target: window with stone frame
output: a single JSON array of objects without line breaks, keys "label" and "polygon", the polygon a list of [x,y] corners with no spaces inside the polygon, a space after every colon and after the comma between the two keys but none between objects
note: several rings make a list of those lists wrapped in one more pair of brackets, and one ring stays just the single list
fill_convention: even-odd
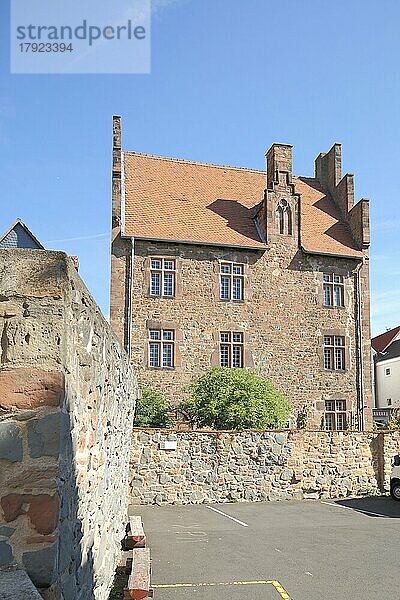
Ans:
[{"label": "window with stone frame", "polygon": [[342,399],[338,400],[325,400],[324,425],[324,429],[333,431],[336,430],[347,430],[347,419],[348,417],[346,409],[346,401]]},{"label": "window with stone frame", "polygon": [[150,258],[150,295],[153,297],[167,297],[171,298],[175,296],[176,280],[176,261],[169,258]]},{"label": "window with stone frame", "polygon": [[241,368],[244,366],[244,336],[243,332],[225,331],[220,332],[220,342],[219,346],[220,354],[220,367]]},{"label": "window with stone frame", "polygon": [[346,367],[345,352],[345,340],[344,336],[329,335],[325,335],[324,340],[323,357],[325,370],[336,371],[344,371]]},{"label": "window with stone frame", "polygon": [[231,262],[220,262],[220,272],[219,276],[220,280],[220,299],[228,301],[240,301],[244,300],[244,264]]},{"label": "window with stone frame", "polygon": [[323,273],[323,300],[324,306],[333,307],[344,307],[344,280],[343,276],[338,274],[332,273]]},{"label": "window with stone frame", "polygon": [[148,346],[148,366],[154,368],[174,368],[175,364],[175,333],[173,330],[165,329],[149,329]]}]

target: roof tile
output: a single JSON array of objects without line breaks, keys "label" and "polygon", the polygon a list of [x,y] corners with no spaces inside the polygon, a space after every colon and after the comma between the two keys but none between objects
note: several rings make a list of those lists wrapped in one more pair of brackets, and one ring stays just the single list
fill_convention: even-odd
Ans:
[{"label": "roof tile", "polygon": [[[257,229],[253,218],[257,207],[263,198],[266,181],[265,171],[236,167],[201,163],[178,159],[165,158],[133,152],[124,152],[125,192],[125,235],[147,239],[171,240],[216,245],[239,246],[259,249],[267,248]],[[294,177],[296,192],[301,194],[302,243],[305,250],[351,256],[363,256],[355,244],[345,223],[341,222],[338,210],[332,199],[321,190],[318,180]]]}]

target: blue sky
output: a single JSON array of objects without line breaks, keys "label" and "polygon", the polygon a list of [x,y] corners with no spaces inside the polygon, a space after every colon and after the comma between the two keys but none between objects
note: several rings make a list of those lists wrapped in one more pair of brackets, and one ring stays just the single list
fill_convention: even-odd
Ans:
[{"label": "blue sky", "polygon": [[111,140],[111,118],[113,113],[123,116],[124,148],[203,161],[264,168],[264,153],[275,140],[294,145],[294,173],[312,176],[315,157],[337,141],[343,143],[343,170],[355,173],[356,198],[370,197],[372,227],[371,270],[373,334],[400,323],[400,247],[398,236],[400,225],[398,190],[400,125],[399,34],[400,4],[394,1],[348,0],[279,0],[154,0],[152,30],[152,71],[150,75],[10,75],[8,46],[9,4],[3,0],[0,7],[0,173],[1,197],[0,232],[19,215],[46,246],[80,256],[82,278],[108,316]]}]

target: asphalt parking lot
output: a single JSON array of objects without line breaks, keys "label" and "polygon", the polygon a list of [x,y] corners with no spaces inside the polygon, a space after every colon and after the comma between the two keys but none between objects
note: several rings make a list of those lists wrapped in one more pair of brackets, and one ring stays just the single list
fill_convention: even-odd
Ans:
[{"label": "asphalt parking lot", "polygon": [[178,507],[136,507],[135,514],[141,514],[152,555],[152,582],[155,600],[186,600],[190,598],[214,600],[397,600],[400,596],[400,504],[387,497],[376,498],[318,501],[225,504]]}]

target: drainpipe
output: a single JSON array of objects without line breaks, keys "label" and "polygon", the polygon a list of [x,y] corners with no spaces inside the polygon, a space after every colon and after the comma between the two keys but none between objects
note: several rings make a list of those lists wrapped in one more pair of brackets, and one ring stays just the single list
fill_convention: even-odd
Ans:
[{"label": "drainpipe", "polygon": [[355,280],[356,327],[356,344],[357,350],[356,354],[357,362],[357,423],[359,432],[364,430],[364,366],[363,347],[363,333],[362,310],[361,281],[360,273],[364,263],[364,257],[358,266],[357,266],[354,274]]}]

